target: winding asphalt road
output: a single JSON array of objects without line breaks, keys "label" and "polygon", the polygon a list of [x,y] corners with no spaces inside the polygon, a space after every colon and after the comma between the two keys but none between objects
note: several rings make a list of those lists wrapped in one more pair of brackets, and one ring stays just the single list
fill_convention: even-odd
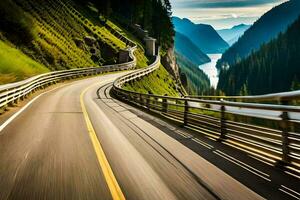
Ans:
[{"label": "winding asphalt road", "polygon": [[255,187],[250,189],[202,157],[197,152],[170,135],[172,127],[165,131],[135,112],[133,108],[111,98],[109,92],[112,81],[128,72],[116,73],[78,81],[50,91],[44,94],[34,101],[22,112],[3,128],[0,134],[0,200],[9,199],[127,199],[147,200],[162,199],[168,200],[177,199],[247,199],[245,200],[264,199],[254,191]]}]

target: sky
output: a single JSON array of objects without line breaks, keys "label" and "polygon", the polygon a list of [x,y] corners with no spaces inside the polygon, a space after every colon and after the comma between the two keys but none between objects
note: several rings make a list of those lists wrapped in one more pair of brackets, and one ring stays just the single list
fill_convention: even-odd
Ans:
[{"label": "sky", "polygon": [[170,0],[173,10],[173,15],[182,18],[187,18],[196,23],[200,23],[209,24],[213,26],[217,30],[231,27],[242,23],[247,24],[252,24],[261,16],[266,12],[275,6],[288,0]]}]

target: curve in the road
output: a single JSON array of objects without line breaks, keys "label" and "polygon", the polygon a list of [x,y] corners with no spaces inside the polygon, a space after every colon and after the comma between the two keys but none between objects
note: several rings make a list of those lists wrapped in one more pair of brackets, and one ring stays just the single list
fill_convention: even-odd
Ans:
[{"label": "curve in the road", "polygon": [[86,107],[83,100],[83,97],[85,94],[93,85],[88,87],[82,92],[80,96],[80,100],[81,106],[83,113],[87,126],[88,131],[98,159],[101,168],[105,178],[106,182],[107,183],[111,193],[114,200],[125,200],[124,194],[121,190],[119,185],[116,179],[108,162],[104,152],[98,139],[94,129],[87,112]]}]

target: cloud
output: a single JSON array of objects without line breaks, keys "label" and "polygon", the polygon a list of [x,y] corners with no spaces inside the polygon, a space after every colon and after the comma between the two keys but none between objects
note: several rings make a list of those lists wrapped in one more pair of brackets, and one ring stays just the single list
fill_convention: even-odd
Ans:
[{"label": "cloud", "polygon": [[258,18],[273,7],[288,0],[170,0],[172,4],[173,10],[173,16],[177,16],[183,18],[187,18],[196,23],[202,23],[214,25],[213,26],[218,29],[229,28],[233,26],[241,23],[250,24],[254,23]]},{"label": "cloud", "polygon": [[233,13],[231,14],[232,18],[237,18],[239,17],[235,14]]},{"label": "cloud", "polygon": [[247,7],[252,7],[264,5],[269,4],[279,3],[284,1],[286,0],[171,0],[173,7],[178,8],[228,8]]}]

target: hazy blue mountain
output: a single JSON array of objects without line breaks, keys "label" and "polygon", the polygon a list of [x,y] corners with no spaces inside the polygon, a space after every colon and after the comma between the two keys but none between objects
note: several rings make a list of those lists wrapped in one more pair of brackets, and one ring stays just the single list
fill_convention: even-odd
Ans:
[{"label": "hazy blue mountain", "polygon": [[276,38],[280,32],[284,32],[288,27],[291,24],[296,20],[300,13],[300,0],[290,0],[290,1],[283,3],[280,5],[275,7],[266,13],[251,26],[238,41],[234,44],[224,53],[222,57],[218,62],[217,67],[219,68],[224,65],[231,65],[235,63],[248,56],[252,51],[256,51],[261,45],[268,42],[272,39]]},{"label": "hazy blue mountain", "polygon": [[185,19],[181,19],[177,17],[173,17],[172,19],[175,29],[175,31],[180,33],[184,35],[190,39],[201,51],[207,54],[210,53],[223,53],[229,46],[214,29],[212,26],[203,24],[195,24],[190,21],[191,20]]},{"label": "hazy blue mountain", "polygon": [[239,37],[241,37],[244,33],[245,31],[251,27],[251,25],[241,24],[236,26],[235,26],[229,29],[225,29],[217,30],[218,34],[230,45],[231,45],[238,41]]},{"label": "hazy blue mountain", "polygon": [[205,63],[210,62],[210,58],[205,54],[196,46],[185,36],[177,32],[176,31],[175,38],[175,50],[180,54],[187,58],[193,63],[196,65],[200,65]]}]

